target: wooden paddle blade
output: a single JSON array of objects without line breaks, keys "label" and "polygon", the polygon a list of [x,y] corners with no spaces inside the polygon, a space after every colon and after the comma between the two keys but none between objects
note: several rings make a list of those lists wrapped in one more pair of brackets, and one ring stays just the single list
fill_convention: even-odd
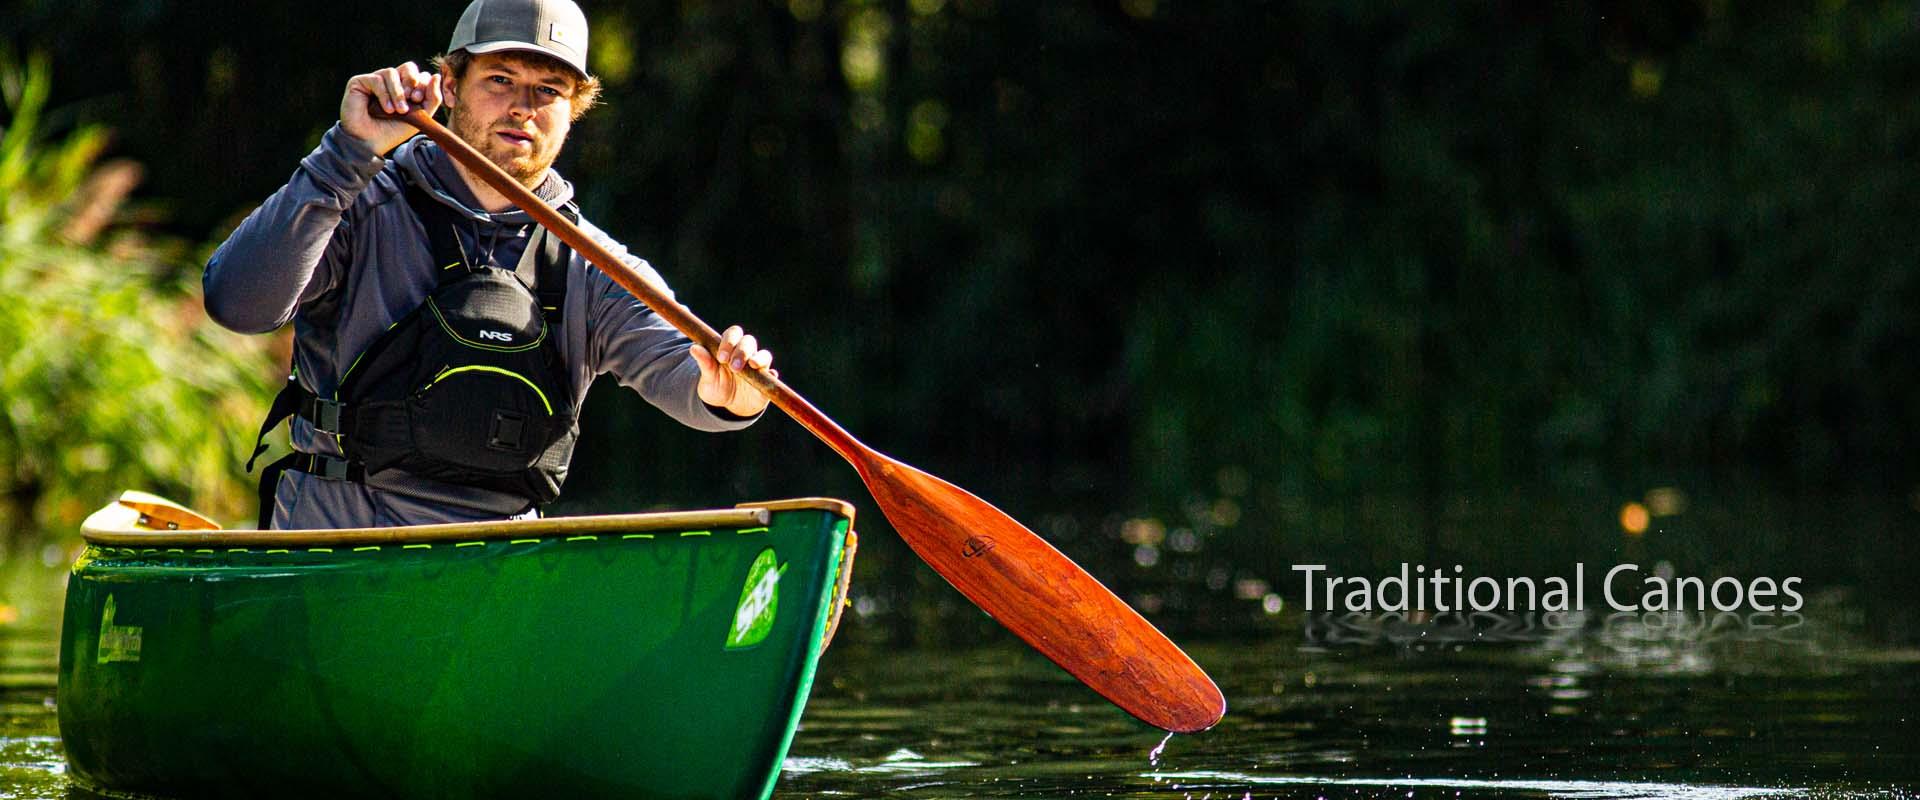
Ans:
[{"label": "wooden paddle blade", "polygon": [[1063,554],[1014,519],[969,492],[905,464],[871,451],[872,463],[856,465],[885,515],[916,553],[965,596],[1058,665],[1140,721],[1170,731],[1190,734],[1214,726],[1225,714],[1225,699],[1213,681],[1179,648],[1138,613]]}]

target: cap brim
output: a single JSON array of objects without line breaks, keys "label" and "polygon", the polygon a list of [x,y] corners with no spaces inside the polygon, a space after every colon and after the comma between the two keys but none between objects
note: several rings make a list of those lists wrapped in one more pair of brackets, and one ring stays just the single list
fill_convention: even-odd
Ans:
[{"label": "cap brim", "polygon": [[520,41],[504,40],[470,44],[460,49],[476,55],[515,51],[539,53],[553,58],[574,71],[578,77],[584,78],[588,74],[583,66],[575,63],[572,56],[567,55],[548,47]]}]

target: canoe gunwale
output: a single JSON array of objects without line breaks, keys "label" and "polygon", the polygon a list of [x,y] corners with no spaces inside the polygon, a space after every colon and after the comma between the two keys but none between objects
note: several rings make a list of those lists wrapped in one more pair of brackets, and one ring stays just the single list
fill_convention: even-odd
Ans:
[{"label": "canoe gunwale", "polygon": [[771,511],[806,510],[818,509],[833,512],[845,518],[851,526],[855,518],[855,506],[851,503],[837,498],[819,497],[806,497],[800,498],[746,502],[737,504],[734,508],[759,508]]},{"label": "canoe gunwale", "polygon": [[136,528],[140,512],[115,504],[95,513],[82,527],[82,537],[88,544],[121,547],[315,547],[478,541],[515,538],[538,538],[618,532],[745,528],[768,525],[772,511],[762,507],[714,510],[605,515],[425,525],[400,527],[299,531],[156,531]]}]

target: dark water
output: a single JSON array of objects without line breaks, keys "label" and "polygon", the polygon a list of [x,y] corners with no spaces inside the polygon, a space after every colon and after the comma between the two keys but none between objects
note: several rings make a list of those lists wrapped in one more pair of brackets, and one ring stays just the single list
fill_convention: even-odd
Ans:
[{"label": "dark water", "polygon": [[1767,620],[1691,628],[1683,618],[1641,620],[1637,616],[1565,631],[1523,633],[1524,621],[1481,620],[1479,625],[1342,622],[1344,642],[1333,646],[1305,642],[1306,620],[1287,618],[1291,633],[1251,641],[1202,643],[1189,648],[1228,694],[1230,715],[1211,732],[1165,739],[1098,701],[1044,661],[1011,647],[935,654],[833,653],[792,751],[782,790],[788,797],[992,797],[1571,797],[1576,798],[1913,797],[1920,784],[1920,652],[1860,647],[1806,619],[1784,633]]},{"label": "dark water", "polygon": [[[1747,798],[1920,797],[1920,652],[1864,642],[1844,611],[1823,609],[1796,619],[1665,615],[1557,620],[1443,618],[1416,624],[1397,619],[1276,616],[1270,631],[1229,641],[1186,643],[1230,698],[1230,715],[1212,732],[1169,739],[1107,705],[1040,658],[1005,639],[953,650],[904,652],[846,641],[828,653],[777,797],[993,798],[1074,797],[1183,798]],[[14,592],[0,649],[0,798],[67,798],[53,699],[55,576]]]}]

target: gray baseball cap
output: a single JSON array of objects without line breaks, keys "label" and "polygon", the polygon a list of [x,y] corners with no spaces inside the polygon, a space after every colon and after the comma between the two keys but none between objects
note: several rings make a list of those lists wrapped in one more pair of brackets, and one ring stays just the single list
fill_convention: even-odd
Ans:
[{"label": "gray baseball cap", "polygon": [[584,12],[571,0],[474,0],[463,13],[453,33],[448,52],[464,50],[475,55],[516,50],[542,53],[557,58],[583,76],[587,75],[588,26]]}]

